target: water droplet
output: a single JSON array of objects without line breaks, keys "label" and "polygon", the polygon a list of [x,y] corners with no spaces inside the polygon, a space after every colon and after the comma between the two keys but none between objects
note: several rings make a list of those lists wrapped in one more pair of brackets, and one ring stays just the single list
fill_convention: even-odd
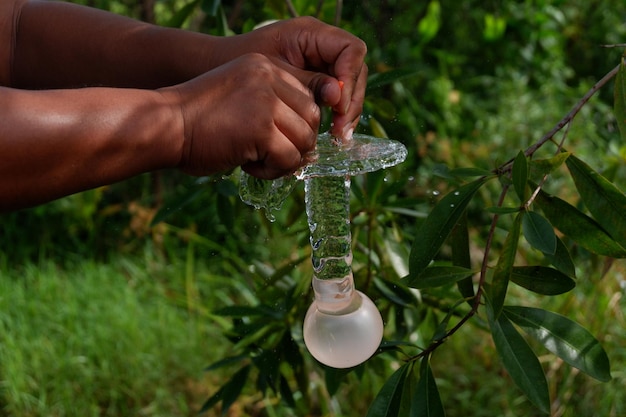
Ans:
[{"label": "water droplet", "polygon": [[454,194],[456,196],[460,195],[460,192],[459,191],[455,191]]},{"label": "water droplet", "polygon": [[436,190],[432,192],[432,195],[435,196],[439,196],[440,194],[441,193],[437,190]]},{"label": "water droplet", "polygon": [[454,204],[450,204],[450,207],[453,208],[456,206]]}]

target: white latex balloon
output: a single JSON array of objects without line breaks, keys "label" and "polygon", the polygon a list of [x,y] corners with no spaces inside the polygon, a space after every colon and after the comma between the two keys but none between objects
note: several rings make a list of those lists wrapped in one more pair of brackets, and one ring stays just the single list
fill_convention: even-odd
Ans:
[{"label": "white latex balloon", "polygon": [[303,330],[305,344],[312,356],[325,365],[336,368],[348,368],[356,366],[364,362],[372,356],[379,347],[383,334],[383,322],[380,313],[373,302],[363,293],[356,291],[355,296],[361,298],[360,306],[353,311],[343,314],[328,314],[319,310],[315,302],[309,307],[304,321]]}]

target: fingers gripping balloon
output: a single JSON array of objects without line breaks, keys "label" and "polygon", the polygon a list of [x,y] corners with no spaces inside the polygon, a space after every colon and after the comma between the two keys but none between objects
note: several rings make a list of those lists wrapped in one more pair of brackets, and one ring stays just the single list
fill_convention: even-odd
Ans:
[{"label": "fingers gripping balloon", "polygon": [[400,142],[355,134],[351,140],[342,141],[326,133],[318,136],[317,147],[310,159],[312,161],[293,177],[283,178],[269,182],[257,180],[243,173],[240,184],[240,195],[243,201],[259,208],[265,208],[268,214],[272,208],[277,210],[297,179],[305,180],[305,199],[312,251],[313,276],[312,282],[315,298],[307,312],[303,327],[304,341],[311,355],[323,364],[337,368],[349,368],[364,362],[374,354],[381,342],[383,333],[383,321],[375,305],[366,295],[355,289],[351,266],[352,258],[349,210],[350,176],[383,169],[401,163],[406,158],[407,150]]}]

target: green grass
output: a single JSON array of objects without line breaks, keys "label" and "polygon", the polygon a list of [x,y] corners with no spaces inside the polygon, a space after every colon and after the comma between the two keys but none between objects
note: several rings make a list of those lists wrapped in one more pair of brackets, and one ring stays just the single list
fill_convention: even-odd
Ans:
[{"label": "green grass", "polygon": [[48,261],[40,265],[28,265],[0,272],[0,416],[193,416],[213,388],[203,373],[203,367],[223,355],[219,333],[215,326],[180,302],[175,290],[178,271],[175,266],[145,266],[142,259],[115,259],[108,265],[88,261],[63,269]]}]

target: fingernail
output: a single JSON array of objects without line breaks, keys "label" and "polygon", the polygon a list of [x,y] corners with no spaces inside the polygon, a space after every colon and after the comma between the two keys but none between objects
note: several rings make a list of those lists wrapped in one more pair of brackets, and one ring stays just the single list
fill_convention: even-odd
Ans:
[{"label": "fingernail", "polygon": [[345,127],[344,128],[342,134],[342,138],[347,140],[351,140],[353,135],[354,130],[350,125]]}]

